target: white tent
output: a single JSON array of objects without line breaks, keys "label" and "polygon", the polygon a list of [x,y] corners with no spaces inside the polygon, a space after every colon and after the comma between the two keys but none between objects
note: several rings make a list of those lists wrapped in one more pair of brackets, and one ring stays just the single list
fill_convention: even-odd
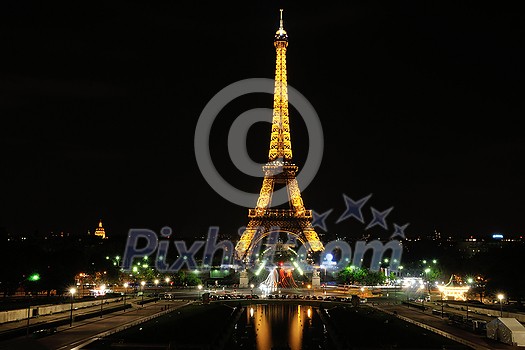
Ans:
[{"label": "white tent", "polygon": [[486,324],[487,336],[489,338],[494,339],[510,345],[519,346],[525,346],[525,327],[518,321],[514,318],[503,318],[499,317]]}]

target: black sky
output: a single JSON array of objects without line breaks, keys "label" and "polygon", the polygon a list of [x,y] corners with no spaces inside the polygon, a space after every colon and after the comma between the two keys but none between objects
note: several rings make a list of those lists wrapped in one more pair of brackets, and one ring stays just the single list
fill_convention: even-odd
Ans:
[{"label": "black sky", "polygon": [[[381,210],[394,206],[388,223],[409,224],[408,234],[427,233],[436,229],[455,235],[523,232],[524,159],[525,143],[523,136],[525,37],[524,13],[508,4],[493,3],[487,8],[476,2],[422,4],[418,1],[383,4],[374,1],[309,5],[303,2],[252,1],[239,4],[224,2],[190,4],[118,1],[51,4],[47,2],[11,1],[0,4],[0,36],[3,62],[0,69],[0,202],[0,226],[13,233],[64,231],[75,233],[93,229],[101,217],[112,234],[124,234],[132,227],[158,228],[169,224],[180,236],[203,232],[212,224],[230,233],[247,222],[247,210],[226,202],[210,188],[198,171],[193,150],[194,129],[200,113],[211,97],[226,85],[242,79],[258,77],[273,78],[275,57],[273,35],[278,26],[279,7],[285,8],[285,26],[289,35],[288,64],[289,84],[299,90],[317,110],[324,128],[325,152],[321,171],[302,195],[307,206],[319,212],[335,208],[327,221],[329,230],[360,232],[364,226],[334,225],[344,208],[343,192],[356,200],[373,192],[369,205]],[[226,150],[227,131],[235,116],[248,108],[271,107],[271,97],[257,96],[236,101],[217,119],[212,140],[216,165],[229,182],[258,193],[261,180],[239,175],[228,160]],[[297,165],[302,165],[308,148],[304,124],[291,113],[292,139]],[[251,131],[250,153],[261,162],[266,157],[269,139],[269,125],[259,125]]]}]

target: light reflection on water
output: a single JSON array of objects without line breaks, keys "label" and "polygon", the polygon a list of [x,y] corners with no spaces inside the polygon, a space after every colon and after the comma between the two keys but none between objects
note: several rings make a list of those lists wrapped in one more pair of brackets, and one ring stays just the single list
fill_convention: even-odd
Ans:
[{"label": "light reflection on water", "polygon": [[311,307],[298,305],[291,305],[284,303],[279,304],[259,305],[254,305],[246,307],[246,324],[248,329],[253,327],[253,334],[255,338],[255,348],[261,350],[266,350],[274,348],[295,350],[299,350],[303,348],[303,336],[308,329],[312,327],[312,319],[313,311]]}]

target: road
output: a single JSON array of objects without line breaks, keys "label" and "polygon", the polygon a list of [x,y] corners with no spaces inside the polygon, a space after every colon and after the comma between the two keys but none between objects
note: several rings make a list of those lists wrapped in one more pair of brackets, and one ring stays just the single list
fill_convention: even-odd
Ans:
[{"label": "road", "polygon": [[395,312],[399,315],[403,316],[415,321],[422,323],[458,337],[469,341],[478,345],[480,349],[514,349],[516,348],[487,338],[485,334],[479,334],[448,324],[447,318],[442,318],[438,315],[433,315],[431,312],[431,308],[425,311],[419,310],[421,309],[410,308],[405,305],[385,303],[376,303],[374,307],[387,312]]},{"label": "road", "polygon": [[[44,315],[36,317],[30,318],[30,326],[42,324],[49,322],[61,320],[70,318],[70,311],[66,311],[62,312],[49,315]],[[27,328],[27,319],[18,321],[5,323],[0,325],[0,334],[6,332],[22,328]],[[100,309],[100,305],[95,305],[95,306],[79,309],[74,308],[73,312],[73,316],[81,315],[99,311]],[[123,305],[123,301],[118,301],[120,302],[104,303],[102,308],[107,308],[114,307],[119,305]],[[139,299],[134,297],[132,298],[126,298],[126,305],[133,302]]]},{"label": "road", "polygon": [[88,343],[107,332],[117,331],[123,328],[127,325],[132,324],[141,320],[148,319],[152,316],[175,310],[183,306],[188,305],[189,301],[178,300],[176,301],[162,301],[155,303],[145,304],[144,306],[136,305],[131,309],[126,310],[126,312],[120,311],[107,315],[101,318],[90,319],[74,323],[72,328],[69,325],[58,327],[58,333],[36,339],[31,337],[21,337],[0,343],[0,349],[35,350],[51,350],[49,349],[64,350],[75,349],[80,345]]}]

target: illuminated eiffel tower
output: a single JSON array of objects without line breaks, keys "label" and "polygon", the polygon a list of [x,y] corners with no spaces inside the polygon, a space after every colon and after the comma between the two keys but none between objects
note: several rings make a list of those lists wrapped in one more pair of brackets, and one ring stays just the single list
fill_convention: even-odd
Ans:
[{"label": "illuminated eiffel tower", "polygon": [[[235,248],[236,258],[240,260],[248,259],[250,252],[261,240],[269,235],[277,227],[279,232],[285,232],[294,236],[310,251],[322,251],[324,247],[311,224],[313,211],[305,209],[296,177],[298,167],[292,163],[292,152],[288,108],[287,69],[286,71],[286,52],[288,44],[288,36],[283,27],[282,11],[281,9],[280,26],[275,35],[274,44],[276,51],[276,62],[273,113],[269,154],[268,161],[263,167],[264,179],[258,200],[255,208],[249,210],[248,216],[250,220],[247,226]],[[286,185],[289,201],[289,209],[271,209],[271,200],[275,184],[282,184]]]}]

